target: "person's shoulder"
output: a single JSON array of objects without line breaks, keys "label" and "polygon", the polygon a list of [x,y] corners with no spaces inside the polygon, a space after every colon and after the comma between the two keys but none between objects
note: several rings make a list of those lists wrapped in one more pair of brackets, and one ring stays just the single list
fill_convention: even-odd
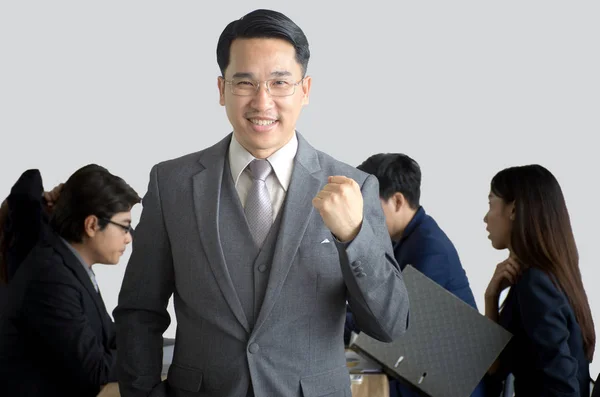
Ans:
[{"label": "person's shoulder", "polygon": [[337,175],[341,175],[355,180],[359,185],[363,184],[369,175],[355,167],[337,159],[327,153],[317,149],[315,149],[323,172],[328,176]]},{"label": "person's shoulder", "polygon": [[552,277],[547,273],[539,268],[535,267],[528,266],[523,270],[519,279],[519,285],[540,284],[552,284]]},{"label": "person's shoulder", "polygon": [[224,138],[211,146],[202,149],[197,151],[185,154],[172,158],[163,160],[155,164],[152,168],[155,169],[158,174],[167,178],[168,179],[177,175],[193,173],[197,172],[203,168],[202,161],[208,157],[210,162],[211,156],[217,155],[224,156],[226,152],[226,148],[230,139],[231,133]]},{"label": "person's shoulder", "polygon": [[540,289],[551,290],[556,293],[559,292],[556,279],[553,275],[537,267],[531,266],[527,266],[522,272],[517,283],[518,289],[524,290],[533,288],[536,289]]},{"label": "person's shoulder", "polygon": [[58,253],[57,253],[53,242],[49,237],[44,236],[38,240],[22,263],[23,265],[27,264],[32,265],[42,266],[43,263],[56,260],[59,258]]},{"label": "person's shoulder", "polygon": [[423,207],[419,208],[423,213],[421,219],[417,228],[418,232],[431,238],[440,238],[449,239],[447,235],[437,222],[434,217],[427,213]]},{"label": "person's shoulder", "polygon": [[[346,163],[323,151],[313,146],[301,133],[297,132],[298,146],[298,152],[299,162],[308,168],[313,170],[320,169],[320,171],[325,178],[332,176],[345,176],[354,180],[361,186],[369,175],[355,167]],[[314,167],[317,163],[318,167]]]},{"label": "person's shoulder", "polygon": [[41,239],[32,249],[28,255],[23,261],[18,269],[29,274],[31,280],[42,282],[64,282],[69,279],[71,275],[64,263],[64,259],[56,247],[57,242],[50,239]]},{"label": "person's shoulder", "polygon": [[448,236],[431,215],[424,214],[419,224],[415,228],[412,234],[414,235],[415,239],[419,241],[419,245],[427,247],[429,252],[437,254],[443,254],[449,256],[449,258],[457,258],[458,254],[454,245]]},{"label": "person's shoulder", "polygon": [[209,148],[207,148],[194,152],[185,154],[174,158],[162,160],[155,164],[154,167],[161,170],[163,172],[176,169],[186,168],[193,164],[197,164],[201,158],[203,153]]},{"label": "person's shoulder", "polygon": [[566,297],[551,274],[539,268],[528,266],[522,271],[516,284],[515,285],[517,294],[526,301],[532,300],[535,296],[538,300],[543,298],[547,300],[560,301],[566,300]]},{"label": "person's shoulder", "polygon": [[189,164],[194,164],[199,162],[205,155],[210,154],[215,154],[217,151],[223,155],[226,153],[226,149],[227,145],[229,136],[212,145],[193,152],[191,152],[172,158],[163,160],[157,163],[158,166],[165,167],[175,167],[184,165]]}]

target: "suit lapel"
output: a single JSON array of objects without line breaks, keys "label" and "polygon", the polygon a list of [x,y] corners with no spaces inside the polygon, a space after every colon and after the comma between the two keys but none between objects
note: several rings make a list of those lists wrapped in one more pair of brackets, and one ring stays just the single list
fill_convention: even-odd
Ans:
[{"label": "suit lapel", "polygon": [[103,328],[105,336],[106,336],[107,340],[110,340],[113,330],[113,322],[107,310],[101,294],[99,290],[97,294],[98,295],[98,299],[101,307],[102,315]]},{"label": "suit lapel", "polygon": [[224,163],[231,137],[230,133],[225,139],[205,151],[200,159],[203,169],[193,176],[193,185],[194,205],[199,234],[212,271],[215,276],[218,285],[226,301],[236,318],[248,333],[250,330],[249,325],[227,269],[221,243],[218,218]]},{"label": "suit lapel", "polygon": [[51,235],[52,244],[62,257],[65,263],[73,272],[77,278],[82,284],[91,297],[97,310],[103,326],[103,333],[105,340],[108,340],[108,323],[109,319],[107,311],[103,301],[100,295],[96,290],[89,276],[78,258],[63,243],[57,235]]},{"label": "suit lapel", "polygon": [[318,176],[321,169],[316,150],[309,145],[298,132],[298,147],[291,179],[285,199],[280,227],[274,253],[271,271],[264,300],[256,322],[255,331],[258,331],[274,307],[306,229],[313,210],[312,200],[323,186],[323,180]]}]

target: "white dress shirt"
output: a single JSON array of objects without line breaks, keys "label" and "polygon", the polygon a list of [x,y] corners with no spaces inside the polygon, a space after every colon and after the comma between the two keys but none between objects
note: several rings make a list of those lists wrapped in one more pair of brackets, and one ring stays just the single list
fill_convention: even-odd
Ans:
[{"label": "white dress shirt", "polygon": [[[273,170],[266,179],[266,185],[269,192],[273,210],[273,220],[276,218],[283,203],[291,179],[298,142],[295,132],[291,140],[284,146],[267,158]],[[242,207],[245,207],[246,199],[253,182],[250,172],[247,168],[248,164],[255,159],[236,139],[234,135],[232,135],[228,156],[232,176],[236,190],[239,196]]]}]

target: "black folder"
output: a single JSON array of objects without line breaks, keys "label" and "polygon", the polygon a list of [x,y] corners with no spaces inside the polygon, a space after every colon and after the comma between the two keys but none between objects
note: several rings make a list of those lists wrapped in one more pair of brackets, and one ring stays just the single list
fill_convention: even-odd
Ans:
[{"label": "black folder", "polygon": [[468,397],[508,343],[512,335],[502,327],[489,319],[408,264],[402,273],[409,297],[409,324],[407,332],[400,338],[390,343],[380,342],[361,332],[351,344],[350,348],[380,363],[386,373],[411,386],[425,396],[436,397]]}]

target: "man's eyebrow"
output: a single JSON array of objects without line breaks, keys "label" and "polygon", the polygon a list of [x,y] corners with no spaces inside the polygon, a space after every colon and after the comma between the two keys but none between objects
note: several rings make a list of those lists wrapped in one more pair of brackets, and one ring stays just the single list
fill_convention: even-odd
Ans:
[{"label": "man's eyebrow", "polygon": [[246,78],[250,79],[254,78],[254,75],[252,73],[244,72],[237,72],[231,77],[236,78]]},{"label": "man's eyebrow", "polygon": [[[237,72],[231,77],[236,78],[244,78],[253,79],[255,78],[254,74],[247,72]],[[288,71],[282,70],[278,71],[273,71],[270,75],[273,77],[288,77],[292,75],[292,73]]]},{"label": "man's eyebrow", "polygon": [[275,71],[271,73],[271,76],[280,77],[285,77],[290,76],[293,74],[288,71]]}]

